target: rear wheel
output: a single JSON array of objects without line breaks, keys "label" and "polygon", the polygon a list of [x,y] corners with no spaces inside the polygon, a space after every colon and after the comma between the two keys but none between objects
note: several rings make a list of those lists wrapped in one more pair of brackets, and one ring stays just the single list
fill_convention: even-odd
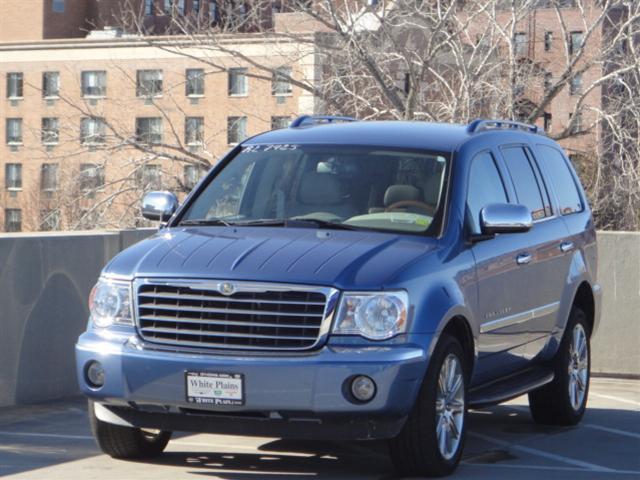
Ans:
[{"label": "rear wheel", "polygon": [[552,425],[576,425],[584,415],[588,396],[590,376],[590,344],[585,313],[577,307],[573,307],[568,321],[566,330],[553,363],[555,374],[554,381],[530,393],[529,398],[530,409],[534,420],[538,423]]},{"label": "rear wheel", "polygon": [[466,429],[466,376],[463,350],[458,340],[445,334],[434,352],[417,401],[399,436],[390,441],[390,451],[392,459],[398,473],[408,476],[441,476],[451,474],[459,463],[464,444]]},{"label": "rear wheel", "polygon": [[120,426],[104,422],[98,419],[95,414],[94,406],[94,402],[89,401],[89,415],[91,427],[94,437],[100,448],[104,453],[114,458],[122,459],[149,458],[157,456],[163,452],[169,441],[171,436],[171,432]]}]

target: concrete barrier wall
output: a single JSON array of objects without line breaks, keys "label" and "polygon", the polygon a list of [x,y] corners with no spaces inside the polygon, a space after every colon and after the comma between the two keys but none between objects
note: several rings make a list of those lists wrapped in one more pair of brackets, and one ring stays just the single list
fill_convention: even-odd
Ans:
[{"label": "concrete barrier wall", "polygon": [[76,338],[85,329],[88,316],[87,297],[102,268],[118,251],[150,234],[148,230],[130,232],[104,232],[0,235],[0,406],[40,402],[69,395],[77,392],[73,351]]},{"label": "concrete barrier wall", "polygon": [[[151,230],[141,231],[0,235],[0,406],[40,402],[77,393],[73,348],[76,338],[85,328],[88,315],[86,299],[104,264],[120,250],[149,235]],[[593,344],[592,368],[595,373],[640,376],[640,242],[640,234],[624,233],[600,233],[599,238],[600,263],[599,278],[604,290],[602,322]]]},{"label": "concrete barrier wall", "polygon": [[592,371],[600,374],[640,377],[640,233],[616,232],[598,232],[598,251],[599,255],[598,280],[603,289],[602,312],[600,326],[593,340],[592,351]]}]

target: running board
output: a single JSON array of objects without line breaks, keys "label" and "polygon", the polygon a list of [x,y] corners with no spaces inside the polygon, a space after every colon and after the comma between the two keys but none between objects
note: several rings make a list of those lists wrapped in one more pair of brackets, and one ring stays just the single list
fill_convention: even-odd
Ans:
[{"label": "running board", "polygon": [[501,403],[519,396],[536,389],[554,380],[554,371],[548,368],[539,367],[535,367],[513,375],[496,380],[490,383],[475,387],[470,390],[468,396],[468,401],[469,407],[477,409]]}]

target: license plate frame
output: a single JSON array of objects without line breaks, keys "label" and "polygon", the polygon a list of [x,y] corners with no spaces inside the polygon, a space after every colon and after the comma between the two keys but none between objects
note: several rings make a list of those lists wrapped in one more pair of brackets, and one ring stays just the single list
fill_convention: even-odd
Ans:
[{"label": "license plate frame", "polygon": [[245,383],[243,374],[233,373],[210,372],[196,371],[184,371],[185,387],[186,402],[199,405],[222,406],[243,406],[245,402]]}]

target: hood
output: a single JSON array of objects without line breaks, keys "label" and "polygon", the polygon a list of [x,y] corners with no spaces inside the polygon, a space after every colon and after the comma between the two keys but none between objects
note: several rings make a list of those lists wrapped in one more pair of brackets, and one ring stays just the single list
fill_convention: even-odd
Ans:
[{"label": "hood", "polygon": [[104,273],[132,277],[160,277],[205,278],[228,280],[242,280],[334,286],[340,288],[380,289],[408,264],[435,248],[435,240],[427,237],[363,231],[328,230],[309,228],[235,227],[181,227],[162,231],[120,253],[104,268]]}]

